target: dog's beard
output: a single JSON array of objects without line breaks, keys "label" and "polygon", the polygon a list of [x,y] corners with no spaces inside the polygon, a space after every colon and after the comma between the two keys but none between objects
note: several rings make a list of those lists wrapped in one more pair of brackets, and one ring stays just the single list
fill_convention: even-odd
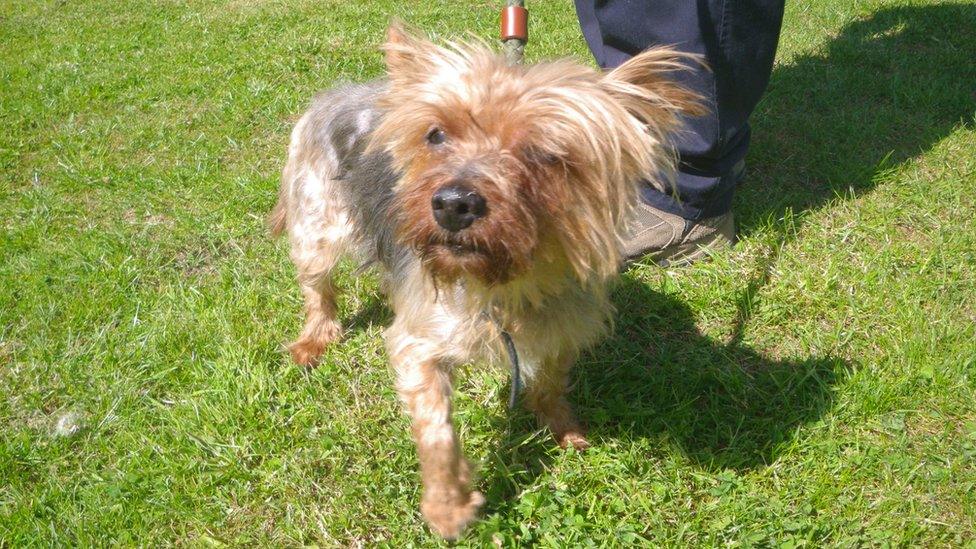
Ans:
[{"label": "dog's beard", "polygon": [[463,277],[469,277],[477,280],[487,286],[503,284],[511,280],[519,274],[518,263],[524,264],[528,261],[517,262],[510,252],[502,246],[486,246],[473,239],[454,235],[444,235],[434,234],[415,247],[419,254],[425,269],[437,281],[451,283]]}]

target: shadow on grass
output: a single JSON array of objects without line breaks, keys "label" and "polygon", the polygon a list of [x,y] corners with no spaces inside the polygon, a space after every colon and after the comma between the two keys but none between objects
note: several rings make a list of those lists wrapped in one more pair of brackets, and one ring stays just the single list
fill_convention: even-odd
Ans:
[{"label": "shadow on grass", "polygon": [[581,417],[588,418],[593,440],[656,437],[676,443],[687,457],[708,468],[744,469],[765,465],[775,459],[778,447],[790,441],[798,426],[818,419],[832,401],[832,387],[849,367],[837,358],[811,358],[783,360],[769,359],[735,341],[725,344],[699,334],[691,311],[683,302],[655,291],[626,275],[613,295],[621,313],[613,336],[583,359],[577,372],[577,385],[574,398]]},{"label": "shadow on grass", "polygon": [[[887,7],[848,24],[817,53],[804,54],[774,70],[769,91],[753,117],[754,135],[749,174],[734,203],[740,235],[748,236],[772,221],[817,208],[836,197],[861,195],[875,186],[878,175],[922,153],[960,126],[972,126],[976,93],[976,6],[961,5]],[[772,462],[801,426],[816,421],[832,405],[832,388],[850,367],[841,360],[829,357],[780,360],[767,358],[740,344],[740,336],[781,246],[775,246],[751,278],[743,281],[733,338],[727,345],[700,335],[688,306],[666,295],[658,294],[626,275],[614,296],[619,312],[615,335],[580,361],[573,401],[582,420],[589,425],[592,442],[654,437],[671,443],[703,468],[749,470]],[[535,423],[526,413],[498,420],[510,434],[484,472],[489,501],[503,501],[528,484],[546,466],[553,444],[547,437],[531,438]],[[791,239],[796,232],[783,232],[781,242]]]},{"label": "shadow on grass", "polygon": [[[828,357],[778,360],[767,358],[735,341],[725,344],[699,334],[691,311],[683,302],[653,290],[626,274],[613,295],[620,312],[613,336],[581,358],[575,374],[576,386],[570,397],[582,421],[589,427],[589,439],[596,445],[650,438],[675,449],[702,468],[746,470],[763,466],[775,460],[779,450],[792,441],[798,427],[816,420],[832,405],[833,387],[850,369],[842,359]],[[484,471],[489,501],[504,501],[529,484],[547,466],[555,445],[549,436],[530,437],[537,428],[529,414],[521,413],[511,418],[499,414],[497,427],[508,432],[500,450]]]},{"label": "shadow on grass", "polygon": [[835,197],[850,198],[871,191],[881,175],[931,148],[957,128],[976,126],[976,5],[951,4],[936,6],[904,6],[881,9],[847,24],[817,52],[801,55],[774,69],[768,91],[751,119],[754,129],[747,179],[738,190],[734,206],[740,236],[748,236],[772,221],[779,229],[779,245],[774,246],[739,294],[735,333],[739,336],[750,315],[748,307],[765,284],[782,244],[792,239],[805,211],[816,210]]},{"label": "shadow on grass", "polygon": [[788,211],[798,212],[816,208],[838,195],[862,194],[874,187],[877,175],[929,149],[959,126],[974,126],[976,98],[976,5],[908,6],[881,9],[848,24],[818,52],[801,55],[774,70],[768,91],[752,118],[754,129],[748,176],[738,193],[734,207],[741,234],[749,235],[769,218],[779,219]]},{"label": "shadow on grass", "polygon": [[365,300],[363,306],[358,309],[352,317],[345,320],[345,329],[348,333],[352,333],[360,331],[372,326],[381,326],[385,327],[390,325],[394,319],[394,315],[392,310],[382,295],[374,295]]}]

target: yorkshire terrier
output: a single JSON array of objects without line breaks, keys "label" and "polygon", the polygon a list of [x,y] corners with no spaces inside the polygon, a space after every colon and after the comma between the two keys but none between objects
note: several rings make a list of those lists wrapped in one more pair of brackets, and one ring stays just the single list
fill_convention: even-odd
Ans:
[{"label": "yorkshire terrier", "polygon": [[666,48],[650,49],[608,73],[567,60],[515,66],[481,43],[437,45],[394,24],[384,47],[388,78],[320,93],[293,129],[278,201],[269,219],[273,233],[287,232],[305,303],[306,321],[300,337],[289,348],[295,363],[311,366],[341,333],[331,272],[344,252],[357,252],[360,261],[377,265],[396,318],[384,334],[398,393],[411,417],[423,482],[422,513],[434,531],[454,539],[475,516],[484,498],[470,487],[471,469],[461,453],[451,418],[452,370],[472,361],[507,364],[503,332],[515,344],[525,382],[524,403],[551,431],[560,445],[584,449],[588,444],[566,398],[569,371],[580,353],[606,333],[613,312],[607,289],[621,267],[620,240],[642,179],[663,187],[676,163],[669,137],[677,130],[681,114],[699,111],[698,97],[673,83],[668,76],[694,59]]}]

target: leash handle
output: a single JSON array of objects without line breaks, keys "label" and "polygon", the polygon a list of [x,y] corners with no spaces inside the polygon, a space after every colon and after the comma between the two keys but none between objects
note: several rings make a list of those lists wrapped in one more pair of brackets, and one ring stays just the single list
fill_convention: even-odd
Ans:
[{"label": "leash handle", "polygon": [[506,57],[511,64],[521,64],[524,54],[524,49],[528,39],[528,11],[524,6],[524,0],[506,0],[506,7],[502,9],[500,20],[500,37],[503,42],[503,47]]}]

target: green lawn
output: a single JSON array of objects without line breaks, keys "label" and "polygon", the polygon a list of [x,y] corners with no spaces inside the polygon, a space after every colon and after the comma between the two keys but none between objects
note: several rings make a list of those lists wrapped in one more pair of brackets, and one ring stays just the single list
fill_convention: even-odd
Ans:
[{"label": "green lawn", "polygon": [[[300,297],[284,244],[268,238],[261,223],[274,198],[290,126],[315,91],[337,81],[366,79],[382,72],[377,46],[393,14],[441,37],[495,33],[497,1],[354,2],[290,0],[52,1],[0,0],[0,547],[69,545],[418,546],[440,543],[421,521],[416,457],[385,361],[380,329],[390,320],[373,276],[357,277],[344,268],[342,316],[350,331],[313,372],[291,366],[281,346],[300,329]],[[625,274],[616,298],[620,312],[615,335],[580,361],[573,400],[590,429],[593,448],[584,453],[560,452],[526,413],[505,411],[507,375],[471,368],[459,384],[457,421],[488,500],[481,520],[460,541],[460,545],[841,545],[976,545],[976,4],[927,1],[820,0],[790,2],[770,91],[756,112],[749,174],[736,200],[741,243],[706,264],[681,271],[639,265]],[[532,58],[570,55],[589,61],[569,0],[532,1]]]}]

